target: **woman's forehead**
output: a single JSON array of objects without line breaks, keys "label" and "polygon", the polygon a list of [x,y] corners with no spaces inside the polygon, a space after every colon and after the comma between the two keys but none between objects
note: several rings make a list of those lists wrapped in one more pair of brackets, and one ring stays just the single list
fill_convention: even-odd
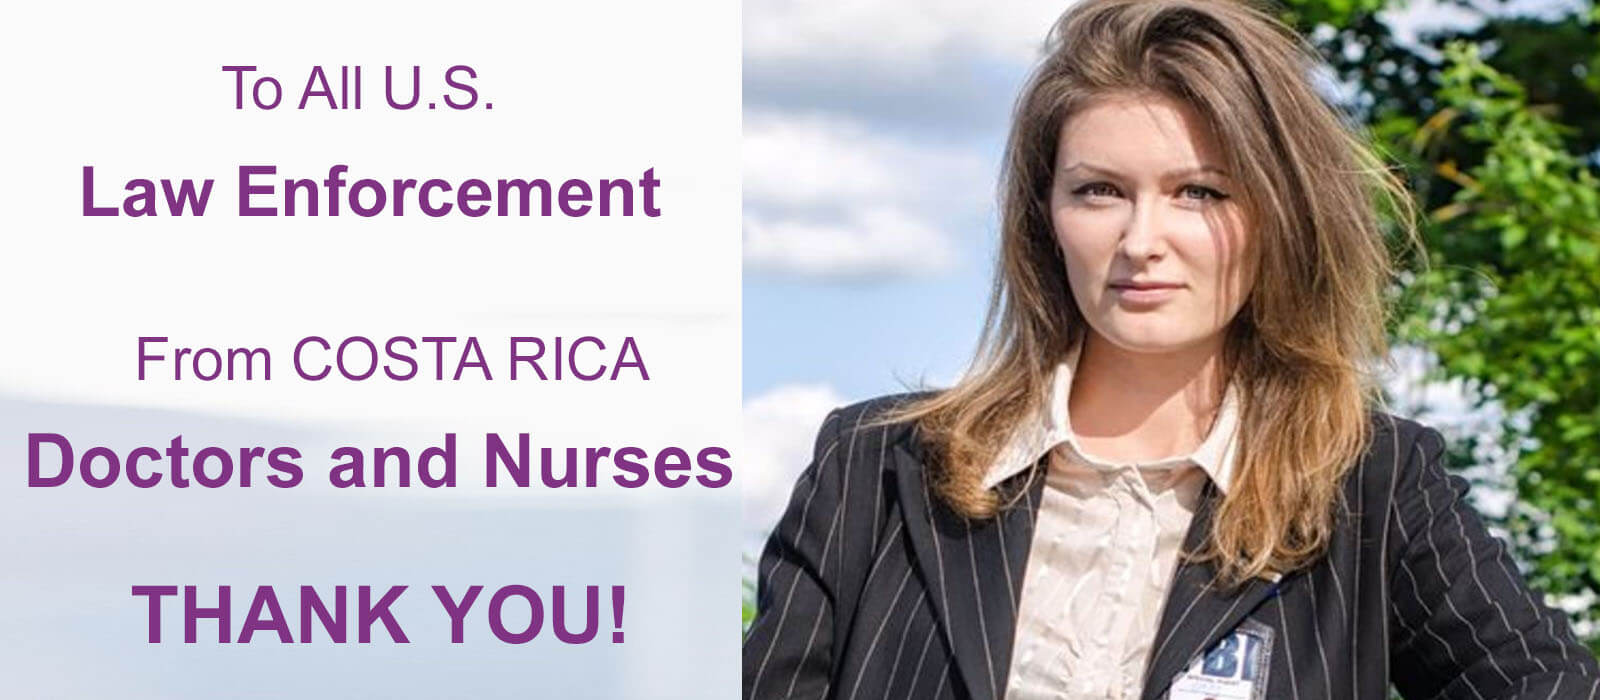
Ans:
[{"label": "woman's forehead", "polygon": [[1057,167],[1089,166],[1104,170],[1136,169],[1142,171],[1207,170],[1224,172],[1226,165],[1216,140],[1199,112],[1186,102],[1158,94],[1115,94],[1096,98],[1064,120],[1059,135]]}]

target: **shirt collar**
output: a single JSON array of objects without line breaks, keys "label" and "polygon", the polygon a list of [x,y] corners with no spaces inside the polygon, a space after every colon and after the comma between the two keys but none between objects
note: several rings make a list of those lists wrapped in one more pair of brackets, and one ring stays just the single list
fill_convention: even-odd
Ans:
[{"label": "shirt collar", "polygon": [[[1071,430],[1068,408],[1073,376],[1081,350],[1080,342],[1053,370],[1047,406],[1037,406],[1025,415],[986,473],[982,487],[988,489],[1025,470],[1058,445],[1065,443],[1092,462],[1098,461],[1083,450]],[[1212,429],[1193,453],[1143,464],[1148,466],[1174,465],[1191,461],[1199,466],[1222,492],[1226,492],[1237,461],[1237,434],[1239,411],[1236,385],[1230,383],[1226,390]]]}]

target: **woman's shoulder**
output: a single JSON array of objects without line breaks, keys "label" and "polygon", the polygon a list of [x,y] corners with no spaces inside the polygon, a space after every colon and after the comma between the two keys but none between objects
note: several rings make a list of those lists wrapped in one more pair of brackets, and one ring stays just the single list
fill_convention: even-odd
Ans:
[{"label": "woman's shoulder", "polygon": [[1402,416],[1380,409],[1375,408],[1368,411],[1371,424],[1370,438],[1359,462],[1350,475],[1368,493],[1384,493],[1392,497],[1395,489],[1403,483],[1417,478],[1416,471],[1441,455],[1446,448],[1446,441],[1440,431],[1418,420]]},{"label": "woman's shoulder", "polygon": [[926,390],[886,394],[860,400],[832,409],[822,421],[815,439],[814,458],[819,466],[835,463],[855,464],[870,463],[880,469],[892,466],[891,449],[904,449],[913,455],[921,455],[915,421],[895,417],[896,413],[914,403],[938,393]]},{"label": "woman's shoulder", "polygon": [[1377,408],[1368,410],[1372,438],[1367,449],[1369,455],[1379,450],[1391,452],[1397,448],[1410,448],[1425,442],[1442,443],[1444,438],[1438,430],[1416,419],[1402,416]]},{"label": "woman's shoulder", "polygon": [[1417,420],[1392,413],[1381,408],[1369,408],[1368,413],[1372,439],[1369,445],[1369,452],[1381,447],[1379,438],[1389,440],[1391,445],[1397,442],[1404,444],[1414,441],[1424,433],[1433,429]]}]

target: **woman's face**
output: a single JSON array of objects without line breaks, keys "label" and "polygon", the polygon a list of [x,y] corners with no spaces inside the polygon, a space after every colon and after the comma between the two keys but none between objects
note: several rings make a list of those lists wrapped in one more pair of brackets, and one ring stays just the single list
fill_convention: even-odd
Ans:
[{"label": "woman's face", "polygon": [[1072,296],[1093,330],[1109,342],[1133,352],[1166,352],[1221,343],[1222,332],[1241,307],[1253,283],[1255,265],[1247,253],[1252,235],[1245,221],[1242,193],[1224,171],[1222,155],[1198,114],[1186,104],[1160,95],[1103,96],[1065,121],[1060,133],[1050,204],[1054,233],[1065,260]]}]

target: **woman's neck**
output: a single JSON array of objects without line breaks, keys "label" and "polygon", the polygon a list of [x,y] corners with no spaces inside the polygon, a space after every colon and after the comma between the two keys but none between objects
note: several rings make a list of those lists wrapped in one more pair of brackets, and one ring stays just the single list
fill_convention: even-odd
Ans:
[{"label": "woman's neck", "polygon": [[1166,353],[1136,353],[1118,347],[1090,330],[1078,360],[1069,399],[1070,425],[1085,450],[1102,458],[1122,462],[1148,461],[1190,453],[1203,441],[1216,414],[1223,393],[1221,384],[1222,342],[1218,340]]}]

